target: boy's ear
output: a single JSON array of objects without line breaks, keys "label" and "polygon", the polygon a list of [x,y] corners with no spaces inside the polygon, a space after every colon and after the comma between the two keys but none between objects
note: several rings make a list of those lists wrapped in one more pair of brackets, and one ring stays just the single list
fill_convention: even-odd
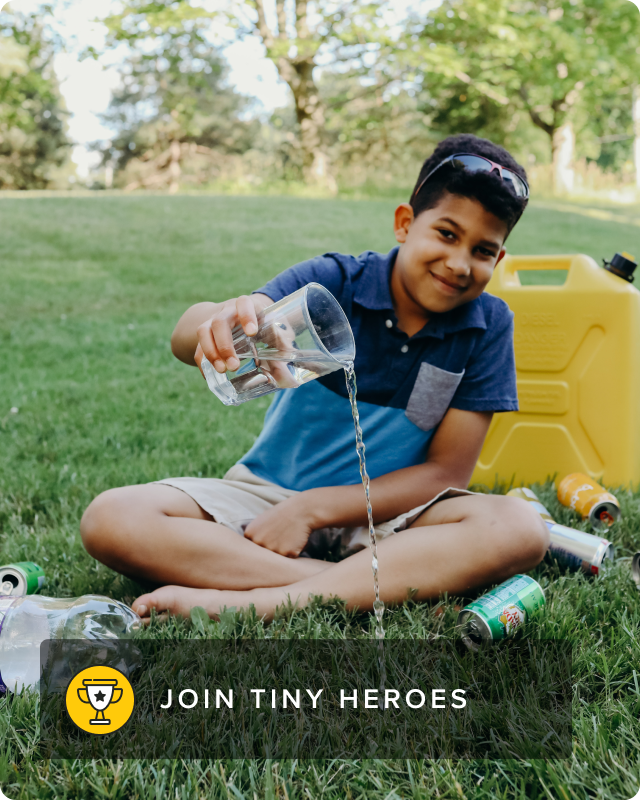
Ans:
[{"label": "boy's ear", "polygon": [[496,262],[496,266],[503,259],[506,254],[506,249],[503,247],[500,252],[497,258]]},{"label": "boy's ear", "polygon": [[414,219],[413,209],[409,203],[403,203],[395,209],[394,226],[395,239],[400,243],[405,243],[410,226]]}]

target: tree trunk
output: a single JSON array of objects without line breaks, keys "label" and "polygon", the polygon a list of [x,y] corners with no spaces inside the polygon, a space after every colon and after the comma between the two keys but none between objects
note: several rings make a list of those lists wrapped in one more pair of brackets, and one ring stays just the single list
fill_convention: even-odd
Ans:
[{"label": "tree trunk", "polygon": [[328,190],[333,194],[337,194],[337,184],[331,172],[330,160],[324,139],[325,116],[323,104],[313,78],[316,50],[314,36],[309,29],[307,10],[308,0],[295,0],[291,19],[296,35],[294,39],[289,38],[287,15],[287,3],[283,0],[276,0],[277,34],[272,30],[267,22],[264,0],[254,0],[257,14],[256,32],[260,35],[268,56],[275,64],[280,77],[287,83],[293,93],[297,120],[300,131],[300,144],[303,155],[303,169],[306,182]]},{"label": "tree trunk", "polygon": [[574,188],[575,173],[572,167],[574,157],[575,137],[571,121],[566,123],[555,129],[551,137],[553,174],[553,190],[556,195],[571,193]]},{"label": "tree trunk", "polygon": [[169,193],[173,194],[177,192],[179,188],[179,183],[181,172],[180,162],[181,150],[180,143],[176,140],[172,140],[170,146],[170,159],[168,168],[168,172],[170,181],[169,189]]},{"label": "tree trunk", "polygon": [[297,80],[291,86],[294,96],[297,120],[300,128],[300,142],[303,154],[304,176],[307,183],[327,189],[333,194],[337,194],[337,184],[331,172],[330,160],[324,141],[324,133],[325,121],[324,108],[312,75],[314,66],[313,62],[303,62],[294,65]]},{"label": "tree trunk", "polygon": [[543,119],[538,109],[532,106],[527,88],[523,85],[519,89],[519,93],[532,122],[550,137],[552,158],[553,194],[565,194],[573,191],[575,174],[572,166],[574,158],[575,138],[572,123],[567,121],[560,125],[560,120],[564,118],[563,109],[567,102],[568,95],[562,98],[555,98],[550,105],[552,121],[548,122]]}]

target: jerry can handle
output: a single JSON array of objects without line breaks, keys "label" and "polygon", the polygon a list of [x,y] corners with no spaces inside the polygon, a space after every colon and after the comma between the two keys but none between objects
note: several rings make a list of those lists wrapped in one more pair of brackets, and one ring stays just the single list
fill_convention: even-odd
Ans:
[{"label": "jerry can handle", "polygon": [[527,270],[536,271],[566,271],[567,279],[562,285],[544,287],[550,291],[569,290],[582,283],[600,269],[592,258],[583,254],[563,254],[561,255],[515,256],[507,255],[497,266],[488,288],[491,292],[491,287],[518,288],[529,289],[520,283],[518,272]]},{"label": "jerry can handle", "polygon": [[552,255],[548,256],[507,256],[504,260],[504,273],[511,275],[516,275],[518,271],[529,270],[533,270],[537,271],[546,270],[556,270],[569,271],[571,266],[575,259],[575,255]]}]

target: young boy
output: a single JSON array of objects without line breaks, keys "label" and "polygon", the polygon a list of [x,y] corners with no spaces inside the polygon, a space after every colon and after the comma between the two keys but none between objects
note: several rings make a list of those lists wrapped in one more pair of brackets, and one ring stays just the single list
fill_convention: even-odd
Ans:
[{"label": "young boy", "polygon": [[[386,604],[459,593],[499,581],[538,565],[548,547],[547,527],[528,503],[514,498],[465,492],[494,412],[517,410],[512,313],[501,299],[482,293],[504,253],[504,242],[525,209],[528,195],[525,172],[503,148],[469,134],[444,139],[423,165],[410,201],[395,210],[394,231],[399,246],[386,255],[367,251],[358,257],[329,253],[287,269],[249,297],[197,304],[186,311],[172,335],[172,352],[186,364],[199,365],[203,352],[219,373],[240,366],[231,342],[231,329],[240,322],[248,336],[257,333],[256,312],[310,282],[322,283],[337,298],[348,316],[355,337],[359,408],[371,483],[371,500],[378,541],[380,595]],[[193,606],[202,606],[214,617],[225,607],[247,608],[253,604],[260,616],[271,618],[277,606],[290,600],[301,607],[314,595],[343,597],[349,608],[372,609],[374,597],[365,502],[355,449],[354,430],[343,373],[339,371],[275,395],[257,443],[222,479],[177,478],[109,490],[94,500],[83,516],[80,530],[88,552],[115,570],[162,584],[160,588],[135,600],[134,609],[144,618],[152,610],[186,615]],[[329,551],[344,558],[336,564],[322,559]]]}]

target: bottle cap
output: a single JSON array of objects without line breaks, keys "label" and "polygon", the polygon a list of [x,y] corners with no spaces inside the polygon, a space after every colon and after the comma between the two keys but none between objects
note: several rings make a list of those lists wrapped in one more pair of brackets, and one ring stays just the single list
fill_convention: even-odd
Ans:
[{"label": "bottle cap", "polygon": [[637,263],[632,255],[624,251],[621,253],[616,253],[610,262],[603,258],[604,268],[618,276],[629,282],[633,282],[634,278],[633,273],[637,266]]}]

